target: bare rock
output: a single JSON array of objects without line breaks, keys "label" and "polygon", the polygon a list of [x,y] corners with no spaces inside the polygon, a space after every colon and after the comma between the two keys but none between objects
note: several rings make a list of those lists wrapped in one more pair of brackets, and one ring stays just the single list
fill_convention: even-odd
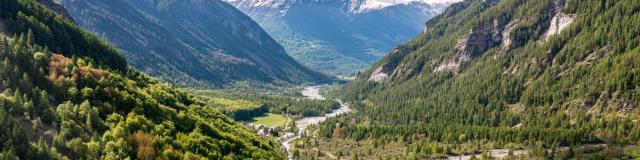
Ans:
[{"label": "bare rock", "polygon": [[372,73],[372,74],[369,79],[369,81],[380,82],[381,82],[388,78],[394,72],[394,68],[389,65],[384,65],[379,67]]},{"label": "bare rock", "polygon": [[552,36],[558,34],[567,27],[571,24],[576,16],[577,15],[573,14],[557,13],[552,19],[549,28],[545,34],[544,33],[545,40],[549,39]]},{"label": "bare rock", "polygon": [[549,27],[547,31],[545,32],[544,37],[545,40],[549,39],[552,36],[558,34],[572,23],[576,16],[575,14],[570,14],[562,13],[561,10],[564,6],[565,4],[565,0],[558,0],[554,2],[553,10],[551,11],[555,13],[555,15],[552,19]]},{"label": "bare rock", "polygon": [[515,20],[513,21],[512,21],[508,24],[507,25],[502,33],[502,44],[503,48],[505,51],[509,51],[511,49],[511,45],[513,44],[511,37],[511,33],[515,27],[519,24],[519,20]]},{"label": "bare rock", "polygon": [[440,62],[437,66],[433,67],[433,72],[439,72],[448,71],[458,73],[461,69],[462,64],[468,62],[474,57],[478,56],[482,54],[488,50],[501,44],[503,36],[503,32],[505,25],[499,19],[494,19],[494,20],[475,27],[469,30],[469,33],[463,38],[458,40],[455,49],[456,54],[453,58]]}]

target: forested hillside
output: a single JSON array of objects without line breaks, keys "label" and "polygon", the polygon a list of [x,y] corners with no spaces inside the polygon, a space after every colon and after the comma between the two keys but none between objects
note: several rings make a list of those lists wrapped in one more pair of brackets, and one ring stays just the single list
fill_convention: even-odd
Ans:
[{"label": "forested hillside", "polygon": [[51,12],[39,11],[43,7],[38,3],[31,3],[24,2],[20,4],[16,1],[5,0],[0,11],[1,16],[1,20],[5,29],[8,33],[27,33],[28,30],[32,30],[34,34],[35,43],[41,46],[48,46],[51,51],[57,53],[62,53],[71,57],[70,53],[75,53],[79,56],[89,56],[96,61],[96,65],[100,65],[120,71],[126,72],[127,68],[127,62],[123,56],[117,53],[117,50],[98,38],[84,31],[79,27],[74,25],[72,21],[67,20],[62,16],[56,16],[56,12]]},{"label": "forested hillside", "polygon": [[35,0],[0,0],[0,20],[10,33],[18,35],[0,39],[0,159],[257,159],[280,159],[284,156],[279,144],[269,139],[260,138],[213,107],[206,105],[185,92],[128,68],[127,63],[117,51],[107,43],[82,30],[70,21],[41,5]]},{"label": "forested hillside", "polygon": [[303,66],[287,55],[284,49],[274,40],[256,23],[247,16],[232,6],[219,0],[182,0],[178,1],[170,0],[153,0],[149,1],[131,0],[61,0],[64,5],[79,25],[109,41],[122,51],[133,67],[150,75],[181,86],[195,87],[222,88],[230,87],[238,82],[276,84],[296,84],[308,82],[313,83],[329,82],[331,78]]},{"label": "forested hillside", "polygon": [[[406,44],[398,46],[381,61],[366,71],[342,90],[342,97],[356,108],[356,114],[324,124],[320,135],[327,137],[345,137],[357,140],[372,140],[379,142],[401,138],[410,151],[402,153],[407,156],[428,157],[475,152],[482,149],[515,147],[556,149],[560,146],[579,146],[585,144],[605,144],[609,147],[637,144],[640,139],[640,109],[640,36],[640,1],[599,0],[595,1],[563,0],[468,0],[451,6],[441,15],[427,22],[428,31]],[[548,154],[542,150],[538,150],[530,155],[550,158],[557,156],[581,156],[574,154]],[[601,156],[622,156],[614,153],[623,152],[618,148],[607,148]]]}]

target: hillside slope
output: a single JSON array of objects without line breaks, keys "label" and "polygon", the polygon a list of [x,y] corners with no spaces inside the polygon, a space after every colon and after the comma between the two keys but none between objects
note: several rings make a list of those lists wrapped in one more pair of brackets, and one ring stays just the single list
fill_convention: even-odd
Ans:
[{"label": "hillside slope", "polygon": [[133,67],[151,75],[184,86],[223,87],[239,81],[286,84],[286,83],[325,82],[331,78],[306,68],[287,55],[283,48],[250,18],[231,6],[219,0],[187,0],[177,1],[159,0],[145,1],[123,0],[62,0],[63,4],[81,26],[113,43],[117,48],[121,49]]},{"label": "hillside slope", "polygon": [[[383,137],[394,135],[425,137],[428,141],[449,144],[462,148],[466,144],[482,143],[486,140],[497,146],[513,143],[532,146],[541,141],[546,148],[555,145],[565,146],[592,143],[623,144],[636,143],[640,138],[639,112],[640,100],[640,36],[640,1],[524,0],[468,0],[450,6],[444,13],[427,22],[428,31],[406,44],[399,46],[343,89],[343,98],[351,102],[358,111],[352,118],[358,123],[347,125],[350,136],[360,139],[367,137]],[[326,130],[325,136],[330,137],[332,130]],[[334,124],[326,124],[328,128],[336,128]]]},{"label": "hillside slope", "polygon": [[260,138],[213,107],[207,105],[181,90],[160,82],[128,67],[120,54],[107,43],[84,31],[69,20],[33,0],[0,0],[0,21],[9,31],[18,35],[10,40],[0,39],[0,131],[0,159],[199,159],[281,159],[284,154],[279,145],[272,140]]},{"label": "hillside slope", "polygon": [[309,1],[287,0],[226,0],[253,18],[271,35],[284,46],[288,53],[298,61],[315,69],[329,73],[338,74],[353,74],[363,69],[382,58],[386,52],[395,46],[406,42],[423,31],[424,22],[444,10],[448,5],[458,0],[437,1],[425,0],[383,1],[375,0],[331,0]]}]

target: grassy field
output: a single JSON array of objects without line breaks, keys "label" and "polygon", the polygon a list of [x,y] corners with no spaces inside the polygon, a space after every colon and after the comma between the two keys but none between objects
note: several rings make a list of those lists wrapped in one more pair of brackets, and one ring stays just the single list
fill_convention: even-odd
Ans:
[{"label": "grassy field", "polygon": [[288,120],[288,118],[282,115],[277,114],[267,113],[267,114],[263,116],[255,117],[251,120],[252,123],[265,125],[266,126],[279,126],[283,128],[284,128]]}]

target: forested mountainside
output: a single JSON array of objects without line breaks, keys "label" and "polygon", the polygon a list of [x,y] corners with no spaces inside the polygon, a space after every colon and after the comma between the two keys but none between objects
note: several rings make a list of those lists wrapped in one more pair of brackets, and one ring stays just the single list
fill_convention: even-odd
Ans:
[{"label": "forested mountainside", "polygon": [[71,16],[63,6],[61,5],[59,0],[38,0],[39,3],[46,6],[48,8],[70,20],[73,21],[73,19]]},{"label": "forested mountainside", "polygon": [[209,106],[183,91],[128,68],[126,61],[116,50],[107,43],[84,31],[67,19],[33,0],[0,0],[0,23],[10,35],[4,35],[0,41],[0,159],[213,159],[282,159],[284,152],[280,150],[280,145],[273,140],[260,138],[213,107]]},{"label": "forested mountainside", "polygon": [[316,1],[298,0],[226,0],[250,16],[281,44],[290,55],[300,62],[314,69],[333,74],[353,74],[364,69],[371,64],[381,59],[387,51],[399,44],[405,43],[423,31],[424,23],[430,18],[441,12],[450,4],[460,0],[446,0],[442,1],[424,0],[400,0],[396,1],[376,0],[320,0]]},{"label": "forested mountainside", "polygon": [[178,1],[162,0],[141,1],[137,0],[62,0],[64,5],[70,13],[81,26],[113,43],[117,48],[121,49],[133,67],[151,75],[182,86],[213,87],[225,87],[236,82],[245,81],[252,83],[271,83],[282,84],[312,82],[327,82],[331,78],[306,68],[287,55],[284,49],[274,40],[256,23],[247,16],[232,6],[219,0],[182,0]]},{"label": "forested mountainside", "polygon": [[[480,147],[507,147],[511,144],[549,148],[587,144],[607,144],[611,146],[633,144],[640,140],[640,110],[640,36],[640,1],[600,0],[596,1],[564,0],[469,0],[450,6],[444,13],[427,22],[428,31],[406,44],[397,47],[382,60],[364,72],[342,90],[344,100],[350,102],[358,112],[348,117],[337,120],[343,126],[337,126],[333,123],[324,123],[321,135],[328,137],[347,137],[359,140],[371,138],[384,142],[395,137],[401,137],[408,142],[421,142],[423,145],[414,145],[408,154],[423,157],[473,152]],[[559,156],[537,151],[538,156]]]}]

